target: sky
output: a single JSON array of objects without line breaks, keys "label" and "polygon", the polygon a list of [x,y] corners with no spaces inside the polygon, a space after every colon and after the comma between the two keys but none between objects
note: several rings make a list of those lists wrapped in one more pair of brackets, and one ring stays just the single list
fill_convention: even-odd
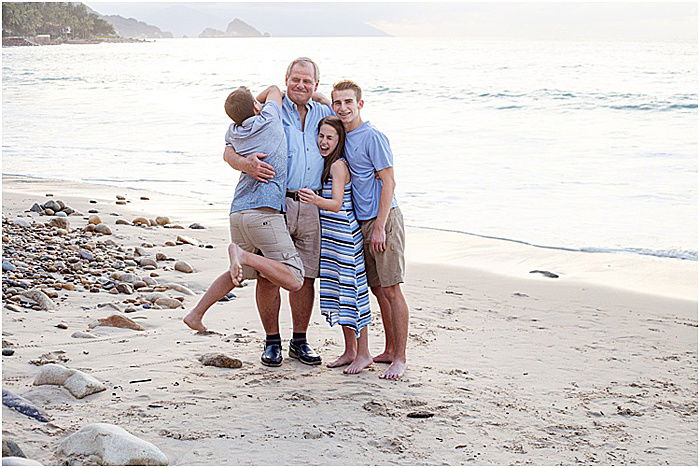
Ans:
[{"label": "sky", "polygon": [[377,2],[370,3],[320,2],[229,2],[225,3],[203,2],[127,2],[119,3],[94,1],[85,3],[102,14],[117,14],[138,19],[172,32],[177,36],[198,34],[205,27],[223,28],[235,17],[242,19],[263,32],[269,32],[274,36],[297,35],[362,35],[383,32],[395,36],[422,36],[562,40],[608,40],[685,41],[698,42],[697,4],[693,2],[678,3],[620,2],[591,3],[571,2]]}]

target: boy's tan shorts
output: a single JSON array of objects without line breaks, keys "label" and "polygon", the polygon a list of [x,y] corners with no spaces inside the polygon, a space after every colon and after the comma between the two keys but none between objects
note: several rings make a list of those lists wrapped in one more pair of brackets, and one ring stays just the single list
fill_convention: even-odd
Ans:
[{"label": "boy's tan shorts", "polygon": [[[247,252],[259,254],[269,259],[277,260],[287,266],[298,281],[303,282],[304,270],[301,260],[293,244],[285,223],[284,215],[275,210],[267,208],[257,208],[259,209],[244,210],[230,214],[230,226],[231,240]],[[243,266],[243,273],[244,279],[256,279],[258,272],[247,266]]]},{"label": "boy's tan shorts", "polygon": [[376,218],[360,222],[364,241],[363,246],[367,279],[370,287],[387,287],[404,282],[405,268],[404,250],[405,246],[405,235],[403,217],[399,208],[395,207],[390,210],[385,228],[386,236],[386,249],[382,252],[371,252],[370,245],[370,239]]}]

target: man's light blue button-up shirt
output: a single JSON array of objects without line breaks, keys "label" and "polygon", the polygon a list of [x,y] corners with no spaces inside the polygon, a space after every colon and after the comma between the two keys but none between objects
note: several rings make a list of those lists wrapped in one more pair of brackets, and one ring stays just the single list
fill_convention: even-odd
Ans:
[{"label": "man's light blue button-up shirt", "polygon": [[334,115],[331,107],[311,100],[306,106],[307,113],[303,130],[301,120],[296,104],[285,95],[283,99],[282,112],[282,120],[287,142],[288,154],[287,191],[296,191],[303,187],[318,191],[321,187],[321,179],[324,166],[324,162],[317,145],[318,123],[323,117]]}]

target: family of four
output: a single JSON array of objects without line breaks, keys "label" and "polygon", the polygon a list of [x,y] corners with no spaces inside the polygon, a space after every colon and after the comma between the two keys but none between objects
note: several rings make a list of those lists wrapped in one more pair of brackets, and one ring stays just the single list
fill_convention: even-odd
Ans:
[{"label": "family of four", "polygon": [[[334,84],[330,100],[318,94],[319,68],[311,59],[302,56],[288,66],[285,78],[286,92],[273,85],[255,97],[243,86],[229,94],[224,109],[233,122],[226,133],[225,161],[241,174],[230,210],[231,243],[228,248],[230,270],[220,275],[184,320],[191,329],[205,330],[202,319],[207,309],[245,279],[256,279],[256,304],[267,336],[261,362],[268,366],[280,366],[282,362],[282,344],[279,327],[280,287],[288,291],[293,323],[293,334],[289,346],[289,356],[309,365],[321,364],[321,358],[308,343],[306,335],[313,307],[315,278],[320,278],[320,308],[330,325],[341,324],[346,350],[329,367],[347,366],[344,373],[359,373],[373,362],[389,363],[381,378],[398,379],[405,373],[408,326],[408,307],[400,286],[404,277],[404,228],[402,215],[394,196],[393,156],[386,136],[361,118],[362,90],[356,83],[346,80]],[[385,350],[372,358],[368,344],[367,327],[371,320],[369,290],[374,294],[379,305],[385,333]]]}]

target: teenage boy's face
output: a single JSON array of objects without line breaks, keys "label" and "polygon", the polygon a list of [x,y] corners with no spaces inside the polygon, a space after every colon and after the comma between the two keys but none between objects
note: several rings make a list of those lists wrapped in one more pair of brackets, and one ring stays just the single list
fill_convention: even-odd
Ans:
[{"label": "teenage boy's face", "polygon": [[295,64],[286,80],[287,94],[292,101],[299,105],[306,105],[311,99],[313,92],[318,88],[318,82],[315,81],[314,69],[313,65],[307,62],[303,62]]},{"label": "teenage boy's face", "polygon": [[363,100],[357,101],[354,90],[349,89],[347,90],[337,90],[332,92],[332,107],[337,116],[340,118],[344,125],[347,125],[357,121],[360,119],[360,111],[364,104]]}]

